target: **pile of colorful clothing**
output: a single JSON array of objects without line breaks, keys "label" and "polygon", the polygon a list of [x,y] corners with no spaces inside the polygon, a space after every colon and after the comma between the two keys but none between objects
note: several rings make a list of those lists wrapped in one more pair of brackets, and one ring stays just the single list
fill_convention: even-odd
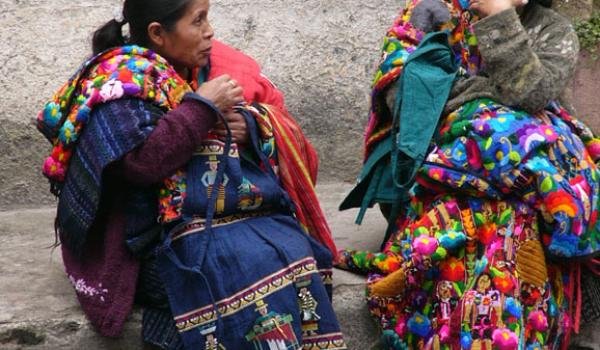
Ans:
[{"label": "pile of colorful clothing", "polygon": [[[580,283],[587,264],[592,268],[600,251],[600,225],[598,221],[600,140],[588,128],[555,102],[535,115],[503,105],[491,99],[476,99],[441,117],[424,158],[419,161],[413,184],[402,189],[401,199],[407,198],[388,230],[391,234],[380,253],[346,250],[339,253],[338,267],[368,274],[367,295],[369,309],[381,328],[386,349],[499,349],[566,349],[572,331],[579,328],[583,293]],[[386,103],[386,94],[401,77],[412,55],[419,51],[426,35],[411,24],[411,15],[419,0],[412,0],[388,32],[384,45],[382,63],[375,79],[370,121],[367,129],[365,164],[387,137],[399,144],[396,119],[404,117]],[[453,20],[440,27],[449,33],[449,41],[460,64],[458,76],[476,75],[483,67],[470,24],[473,18],[460,1],[449,1]]]}]

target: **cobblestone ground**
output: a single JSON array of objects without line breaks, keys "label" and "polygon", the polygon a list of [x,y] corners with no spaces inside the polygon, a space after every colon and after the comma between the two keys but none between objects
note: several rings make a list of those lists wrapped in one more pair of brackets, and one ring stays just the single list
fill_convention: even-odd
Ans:
[{"label": "cobblestone ground", "polygon": [[[54,243],[53,222],[54,211],[51,207],[31,210],[0,212],[0,349],[12,350],[21,349],[53,350],[58,349],[85,349],[132,350],[143,349],[140,339],[140,314],[138,310],[132,314],[120,339],[111,340],[100,337],[92,330],[78,306],[73,290],[65,277],[59,252],[48,247]],[[335,271],[334,304],[349,346],[350,350],[377,350],[377,332],[367,313],[363,298],[363,278],[341,271]],[[319,194],[340,248],[353,247],[364,249],[376,249],[386,225],[376,209],[369,212],[362,226],[353,225],[356,211],[340,213],[336,207],[350,188],[348,184],[333,183],[319,186]],[[577,341],[591,349],[600,350],[600,324],[589,325]]]}]

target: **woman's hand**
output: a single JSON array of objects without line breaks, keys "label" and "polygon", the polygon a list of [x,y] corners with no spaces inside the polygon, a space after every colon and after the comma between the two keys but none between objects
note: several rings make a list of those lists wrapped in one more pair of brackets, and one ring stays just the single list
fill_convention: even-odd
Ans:
[{"label": "woman's hand", "polygon": [[[244,117],[239,113],[231,109],[223,113],[224,117],[228,124],[232,134],[232,141],[240,145],[246,144],[249,139],[249,134],[246,122]],[[227,134],[226,129],[222,121],[218,121],[213,130],[211,131],[215,134],[222,140],[224,140]]]},{"label": "woman's hand", "polygon": [[519,7],[527,4],[529,0],[472,0],[469,9],[477,11],[482,18],[484,17],[491,16],[506,10],[513,8]]},{"label": "woman's hand", "polygon": [[225,74],[218,77],[203,84],[197,89],[196,93],[201,96],[209,100],[221,111],[226,111],[235,105],[244,101],[242,88],[238,84],[238,83],[229,76]]}]

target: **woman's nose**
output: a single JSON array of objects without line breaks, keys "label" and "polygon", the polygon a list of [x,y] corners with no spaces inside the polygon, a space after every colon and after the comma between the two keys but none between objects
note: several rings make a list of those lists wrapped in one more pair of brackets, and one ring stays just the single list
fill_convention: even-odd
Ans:
[{"label": "woman's nose", "polygon": [[212,25],[209,23],[208,22],[206,30],[204,32],[204,37],[208,39],[211,39],[214,35],[214,31]]}]

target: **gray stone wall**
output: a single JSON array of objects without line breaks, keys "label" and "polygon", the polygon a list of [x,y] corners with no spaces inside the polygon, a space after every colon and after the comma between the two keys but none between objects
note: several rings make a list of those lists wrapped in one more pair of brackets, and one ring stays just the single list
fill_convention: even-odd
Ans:
[{"label": "gray stone wall", "polygon": [[[580,55],[576,72],[570,87],[565,95],[566,99],[572,103],[576,108],[576,114],[598,133],[600,130],[600,104],[597,98],[597,93],[600,88],[600,62],[591,58],[588,52],[583,51]],[[600,11],[600,0],[581,0],[575,1],[563,0],[559,0],[554,2],[554,8],[559,12],[568,18],[573,21],[589,19],[594,11]]]},{"label": "gray stone wall", "polygon": [[590,0],[553,0],[553,8],[570,19],[580,18],[583,19],[587,19],[591,16],[593,7],[598,5],[598,1]]},{"label": "gray stone wall", "polygon": [[[352,180],[358,170],[362,133],[368,106],[369,81],[374,70],[382,35],[404,1],[396,0],[347,1],[315,0],[256,0],[250,1],[212,0],[211,16],[218,38],[250,54],[263,65],[264,71],[285,94],[290,111],[300,121],[320,152],[322,160],[322,177],[334,180]],[[73,73],[90,52],[90,36],[94,28],[110,19],[119,1],[113,0],[68,1],[64,0],[0,0],[0,88],[2,92],[0,115],[0,210],[51,203],[46,180],[40,175],[40,165],[49,145],[34,128],[32,121],[43,104]]]}]

